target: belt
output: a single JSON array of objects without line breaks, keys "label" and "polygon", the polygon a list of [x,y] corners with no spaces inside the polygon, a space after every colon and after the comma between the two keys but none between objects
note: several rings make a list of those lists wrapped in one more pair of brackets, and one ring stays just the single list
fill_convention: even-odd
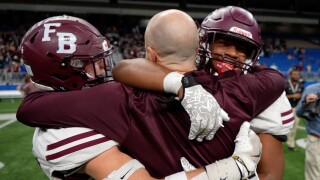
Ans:
[{"label": "belt", "polygon": [[318,138],[320,138],[320,135],[312,133],[308,134],[310,135]]}]

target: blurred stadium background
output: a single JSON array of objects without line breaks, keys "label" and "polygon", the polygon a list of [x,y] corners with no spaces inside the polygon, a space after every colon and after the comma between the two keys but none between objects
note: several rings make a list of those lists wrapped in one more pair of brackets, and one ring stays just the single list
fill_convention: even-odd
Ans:
[{"label": "blurred stadium background", "polygon": [[[280,70],[286,77],[291,69],[298,68],[301,73],[301,77],[308,85],[319,81],[320,73],[320,1],[314,0],[222,0],[103,0],[0,0],[0,122],[0,179],[46,179],[35,162],[31,154],[31,141],[33,129],[24,126],[14,121],[14,114],[21,100],[13,95],[8,98],[1,97],[1,93],[11,90],[16,90],[17,86],[22,84],[26,73],[21,58],[17,53],[17,48],[26,30],[35,23],[49,16],[65,14],[80,17],[87,20],[97,27],[111,42],[118,49],[114,56],[115,63],[124,58],[144,57],[143,37],[144,31],[149,18],[159,11],[172,8],[184,10],[200,23],[211,11],[222,6],[233,5],[241,6],[251,11],[260,24],[264,46],[259,63]],[[288,151],[284,145],[286,160],[285,179],[303,179],[304,163],[304,149],[300,148],[295,152]],[[305,122],[301,121],[301,128],[298,132],[298,139],[306,136],[303,127]],[[10,112],[12,116],[5,116]]]}]

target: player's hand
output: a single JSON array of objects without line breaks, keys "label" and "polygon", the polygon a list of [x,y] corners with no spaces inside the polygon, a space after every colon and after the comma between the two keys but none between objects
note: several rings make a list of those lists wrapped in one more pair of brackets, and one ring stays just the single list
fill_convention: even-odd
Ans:
[{"label": "player's hand", "polygon": [[182,105],[189,115],[191,122],[191,126],[189,134],[189,139],[191,140],[195,139],[200,142],[205,138],[207,140],[211,140],[216,132],[222,125],[222,120],[228,121],[229,119],[228,115],[224,110],[220,108],[220,106],[214,97],[209,93],[200,85],[195,82],[192,76],[184,76],[182,79],[182,83],[184,90],[184,94],[183,98],[181,102]]},{"label": "player's hand", "polygon": [[248,122],[244,122],[242,125],[238,134],[235,141],[235,150],[232,156],[235,160],[238,166],[241,171],[242,177],[242,179],[246,179],[249,177],[257,176],[256,171],[257,165],[260,160],[261,156],[262,149],[262,145],[258,136],[250,129],[250,125]]}]

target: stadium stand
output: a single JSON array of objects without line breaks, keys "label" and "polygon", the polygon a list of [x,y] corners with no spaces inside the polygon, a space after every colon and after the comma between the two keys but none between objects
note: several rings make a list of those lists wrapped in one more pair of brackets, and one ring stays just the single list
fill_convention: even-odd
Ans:
[{"label": "stadium stand", "polygon": [[[0,3],[0,14],[4,22],[0,24],[0,79],[1,91],[5,90],[21,84],[26,73],[24,68],[22,59],[17,55],[17,48],[25,31],[35,22],[49,16],[65,14],[74,15],[86,19],[97,27],[103,33],[108,36],[112,44],[116,47],[117,51],[114,55],[115,64],[122,59],[138,57],[144,57],[144,52],[143,37],[144,29],[149,17],[161,10],[171,8],[183,9],[200,22],[210,12],[216,8],[228,5],[236,5],[244,7],[250,10],[257,18],[262,30],[262,37],[265,41],[265,47],[260,59],[260,64],[268,66],[276,64],[279,71],[286,75],[291,68],[301,68],[301,74],[306,81],[318,81],[320,76],[319,65],[320,67],[320,40],[318,35],[320,34],[319,22],[320,12],[316,7],[320,7],[320,1],[312,2],[308,0],[291,2],[286,0],[271,0],[267,3],[252,0],[227,2],[222,0],[215,1],[177,0],[158,0],[154,1],[136,0],[69,0],[65,1],[57,0],[50,1],[46,0],[38,1],[40,0],[28,1],[28,5],[22,0],[5,0]],[[299,49],[305,50],[303,54],[298,54]],[[263,3],[265,8],[261,9],[261,3]]]}]

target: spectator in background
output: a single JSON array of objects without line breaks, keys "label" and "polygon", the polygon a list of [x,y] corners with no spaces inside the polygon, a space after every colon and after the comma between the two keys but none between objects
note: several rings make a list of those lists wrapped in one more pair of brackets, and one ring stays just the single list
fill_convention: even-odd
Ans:
[{"label": "spectator in background", "polygon": [[297,54],[298,52],[298,60],[301,61],[305,60],[306,58],[305,53],[306,51],[304,50],[306,49],[301,47],[299,48]]},{"label": "spectator in background", "polygon": [[294,60],[295,59],[295,55],[294,57],[293,52],[287,52],[287,59],[290,60]]},{"label": "spectator in background", "polygon": [[308,64],[306,67],[307,75],[307,79],[311,78],[312,71],[312,67],[311,64]]},{"label": "spectator in background", "polygon": [[[308,120],[306,124],[307,136],[306,150],[305,159],[305,180],[319,180],[320,178],[320,153],[319,149],[320,143],[320,116],[318,111],[312,118]],[[296,108],[296,112],[298,116],[302,117],[302,116],[304,112],[304,106],[310,103],[317,101],[319,101],[320,83],[316,83],[311,85],[307,87],[306,88],[302,95],[302,97],[298,104]],[[316,108],[319,109],[319,107]]]},{"label": "spectator in background", "polygon": [[268,64],[265,62],[261,63],[263,64],[259,64],[264,67],[268,67]]},{"label": "spectator in background", "polygon": [[288,137],[287,142],[287,146],[289,150],[294,151],[295,151],[295,142],[297,127],[299,123],[299,119],[296,114],[295,112],[295,108],[299,101],[301,97],[302,93],[304,89],[304,82],[300,80],[299,70],[295,69],[294,69],[290,71],[290,76],[288,80],[287,81],[286,87],[285,89],[286,93],[295,115],[295,121],[292,128],[291,128],[289,133],[287,137]]},{"label": "spectator in background", "polygon": [[296,69],[301,72],[302,71],[304,70],[304,66],[302,60],[301,62],[300,60],[298,65],[296,65]]}]

